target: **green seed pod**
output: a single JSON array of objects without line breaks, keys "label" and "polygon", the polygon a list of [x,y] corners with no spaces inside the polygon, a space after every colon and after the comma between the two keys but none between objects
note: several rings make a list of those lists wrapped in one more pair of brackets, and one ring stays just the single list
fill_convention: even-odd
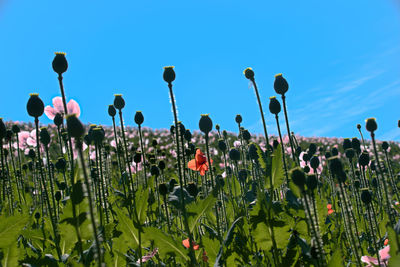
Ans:
[{"label": "green seed pod", "polygon": [[306,181],[306,177],[304,172],[303,171],[300,167],[296,167],[290,171],[290,175],[291,179],[295,185],[296,185],[302,190],[304,190],[304,186]]},{"label": "green seed pod", "polygon": [[313,156],[310,160],[310,164],[313,169],[317,169],[319,167],[320,161],[318,157],[317,156]]},{"label": "green seed pod", "polygon": [[367,131],[371,132],[371,133],[375,131],[376,131],[378,126],[377,127],[376,119],[374,118],[368,118],[366,121],[366,127]]},{"label": "green seed pod", "polygon": [[184,135],[184,139],[188,142],[190,142],[192,138],[192,135],[189,129],[186,129]]},{"label": "green seed pod", "polygon": [[250,159],[255,160],[259,159],[258,158],[257,148],[255,144],[253,143],[251,143],[249,147],[249,151],[248,151]]},{"label": "green seed pod", "polygon": [[187,189],[188,193],[192,196],[195,197],[197,196],[199,191],[197,185],[195,183],[191,182],[189,184],[188,182]]},{"label": "green seed pod", "polygon": [[166,166],[164,161],[162,160],[160,160],[158,164],[158,166],[161,171],[165,169]]},{"label": "green seed pod", "polygon": [[135,115],[134,120],[137,125],[141,125],[144,121],[144,117],[141,111],[137,111]]},{"label": "green seed pod", "polygon": [[234,148],[230,150],[229,153],[229,158],[232,160],[236,161],[240,160],[240,152],[236,149]]},{"label": "green seed pod", "polygon": [[102,128],[98,127],[94,128],[93,128],[92,132],[91,137],[96,144],[98,145],[102,144],[103,141],[105,136],[104,131]]},{"label": "green seed pod", "polygon": [[62,114],[58,113],[57,113],[54,118],[53,121],[56,126],[59,127],[63,124],[63,118]]},{"label": "green seed pod", "polygon": [[49,144],[51,139],[50,136],[50,135],[47,129],[48,128],[42,127],[40,130],[39,137],[40,135],[40,141],[46,148]]},{"label": "green seed pod", "polygon": [[349,138],[345,138],[343,141],[343,149],[345,150],[352,147],[352,144],[350,139]]},{"label": "green seed pod", "polygon": [[249,142],[251,138],[251,136],[250,132],[246,129],[242,131],[242,136],[245,141]]},{"label": "green seed pod", "polygon": [[64,172],[66,169],[66,161],[63,157],[59,157],[55,164],[56,169],[59,171]]},{"label": "green seed pod", "polygon": [[361,199],[364,204],[368,205],[370,204],[372,200],[372,196],[368,188],[364,188],[362,189],[361,190]]},{"label": "green seed pod", "polygon": [[150,172],[152,176],[154,176],[158,177],[160,174],[160,170],[156,165],[152,165],[150,169]]},{"label": "green seed pod", "polygon": [[67,124],[67,129],[70,136],[76,139],[83,137],[83,136],[85,133],[85,129],[83,125],[79,119],[77,118],[75,114],[71,114],[66,117]]},{"label": "green seed pod", "polygon": [[68,63],[65,56],[66,54],[62,52],[56,52],[52,64],[53,70],[60,75],[64,73],[68,68]]},{"label": "green seed pod", "polygon": [[141,162],[142,158],[142,153],[139,151],[137,151],[134,155],[134,156],[133,158],[135,163],[137,164]]},{"label": "green seed pod", "polygon": [[236,123],[240,124],[241,122],[242,124],[242,116],[239,114],[237,114],[235,118]]},{"label": "green seed pod", "polygon": [[355,155],[354,149],[353,148],[349,148],[345,150],[345,154],[347,158],[351,160]]},{"label": "green seed pod", "polygon": [[62,196],[60,191],[56,191],[55,193],[55,197],[56,201],[60,201]]},{"label": "green seed pod", "polygon": [[213,124],[211,118],[210,118],[207,113],[206,115],[201,115],[201,117],[199,121],[199,127],[201,131],[207,135],[212,130]]},{"label": "green seed pod", "polygon": [[164,183],[160,183],[162,184],[159,184],[158,188],[159,192],[162,196],[166,196],[168,193],[168,188],[166,184]]},{"label": "green seed pod", "polygon": [[389,147],[389,146],[388,142],[384,141],[381,146],[384,151],[387,151]]},{"label": "green seed pod", "polygon": [[316,174],[309,174],[311,175],[307,175],[306,182],[307,188],[312,191],[316,189],[318,184],[318,181],[316,176],[314,175]]},{"label": "green seed pod", "polygon": [[122,94],[115,94],[114,97],[115,95],[114,102],[114,107],[119,110],[122,110],[125,106],[125,101],[122,96]]},{"label": "green seed pod", "polygon": [[274,89],[278,94],[283,95],[287,92],[289,87],[288,83],[284,77],[283,78],[282,74],[276,74],[275,77],[274,85]]},{"label": "green seed pod", "polygon": [[364,151],[360,154],[358,161],[360,165],[364,167],[368,165],[370,161],[369,155],[368,152]]},{"label": "green seed pod", "polygon": [[341,174],[343,170],[342,162],[340,160],[338,156],[334,156],[329,158],[328,159],[329,163],[329,167],[332,174],[337,175]]},{"label": "green seed pod", "polygon": [[[15,124],[12,126],[12,130],[14,134],[18,134],[20,131],[20,127],[16,124]],[[0,119],[1,121],[1,117]]]},{"label": "green seed pod", "polygon": [[223,152],[225,152],[227,148],[225,141],[223,139],[219,139],[218,142],[218,148]]},{"label": "green seed pod", "polygon": [[281,105],[278,100],[277,100],[275,96],[271,96],[273,97],[270,97],[269,109],[272,114],[277,115],[280,113],[281,109]]},{"label": "green seed pod", "polygon": [[252,81],[254,80],[255,73],[254,72],[252,69],[253,68],[248,67],[250,68],[246,68],[244,71],[244,74],[246,78]]},{"label": "green seed pod", "polygon": [[361,124],[357,124],[357,129],[360,130],[361,128]]},{"label": "green seed pod", "polygon": [[245,183],[247,178],[247,171],[248,170],[242,169],[240,170],[239,170],[238,174],[238,178],[241,183]]},{"label": "green seed pod", "polygon": [[43,115],[44,111],[44,104],[42,100],[40,99],[38,94],[30,94],[30,97],[27,103],[27,111],[30,116],[37,118]]},{"label": "green seed pod", "polygon": [[312,143],[309,145],[308,152],[308,154],[311,156],[315,154],[317,150],[317,148],[316,144]]},{"label": "green seed pod", "polygon": [[114,117],[115,117],[116,113],[116,109],[115,109],[114,105],[109,105],[108,108],[108,112],[109,116]]},{"label": "green seed pod", "polygon": [[175,80],[176,76],[174,69],[174,66],[168,66],[164,67],[163,77],[164,81],[170,84],[171,83]]}]

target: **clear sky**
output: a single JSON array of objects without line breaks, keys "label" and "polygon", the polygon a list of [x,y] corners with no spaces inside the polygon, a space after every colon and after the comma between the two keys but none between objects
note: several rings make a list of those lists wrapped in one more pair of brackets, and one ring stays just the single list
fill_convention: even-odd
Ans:
[{"label": "clear sky", "polygon": [[[162,78],[163,66],[174,64],[177,76],[174,89],[180,118],[188,129],[198,129],[200,114],[209,113],[214,123],[219,123],[223,129],[236,131],[235,114],[242,114],[244,126],[252,132],[262,133],[260,116],[254,92],[242,73],[247,66],[254,69],[266,114],[269,132],[276,132],[274,117],[268,111],[269,97],[275,94],[272,86],[275,73],[283,73],[290,85],[287,95],[289,115],[293,131],[302,135],[350,137],[357,136],[356,125],[369,117],[377,117],[379,139],[400,140],[400,129],[396,127],[400,115],[400,3],[394,0],[277,1],[195,0],[176,1],[168,0],[122,1],[0,0],[0,116],[7,120],[31,120],[25,111],[29,93],[38,92],[47,106],[59,93],[57,76],[50,67],[55,51],[65,51],[70,66],[64,77],[67,98],[73,98],[81,105],[82,122],[109,125],[111,121],[107,113],[107,105],[112,103],[115,93],[123,94],[127,104],[124,110],[126,123],[132,125],[135,111],[141,109],[145,118],[144,125],[155,128],[169,128],[173,120],[167,87]],[[43,122],[51,122],[46,118]]]}]

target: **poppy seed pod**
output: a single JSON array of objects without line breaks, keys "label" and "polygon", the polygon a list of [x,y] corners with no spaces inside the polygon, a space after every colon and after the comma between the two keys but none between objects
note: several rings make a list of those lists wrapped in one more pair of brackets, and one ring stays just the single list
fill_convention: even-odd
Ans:
[{"label": "poppy seed pod", "polygon": [[225,141],[223,139],[219,139],[218,142],[218,148],[223,152],[225,152],[227,148]]},{"label": "poppy seed pod", "polygon": [[364,188],[362,189],[361,190],[361,199],[363,203],[367,205],[371,203],[372,199],[372,196],[368,188]]},{"label": "poppy seed pod", "polygon": [[346,150],[352,147],[352,144],[350,139],[349,138],[345,138],[343,141],[343,149]]},{"label": "poppy seed pod", "polygon": [[347,158],[351,160],[355,155],[354,149],[352,148],[348,148],[347,150],[346,148],[345,154]]},{"label": "poppy seed pod", "polygon": [[332,157],[328,158],[329,164],[329,168],[332,174],[336,175],[341,174],[342,170],[343,172],[343,167],[342,163],[337,155]]},{"label": "poppy seed pod", "polygon": [[308,162],[310,159],[310,155],[308,153],[304,153],[302,159],[304,160],[302,161]]},{"label": "poppy seed pod", "polygon": [[251,138],[251,134],[250,133],[248,130],[243,130],[242,133],[243,139],[248,142]]},{"label": "poppy seed pod", "polygon": [[7,131],[6,127],[2,118],[0,118],[0,140],[1,140],[6,137]]},{"label": "poppy seed pod", "polygon": [[376,131],[378,126],[377,127],[376,119],[374,118],[368,118],[366,121],[366,127],[367,131],[371,132],[371,133],[375,131]]},{"label": "poppy seed pod", "polygon": [[308,152],[309,155],[314,155],[316,153],[317,149],[317,148],[316,144],[312,143],[309,145]]},{"label": "poppy seed pod", "polygon": [[216,123],[215,128],[218,132],[220,129],[220,125],[218,124],[217,125]]},{"label": "poppy seed pod", "polygon": [[245,69],[244,72],[243,72],[246,78],[252,81],[254,80],[255,73],[254,72],[252,69],[252,68],[249,67]]},{"label": "poppy seed pod", "polygon": [[109,105],[108,108],[108,112],[109,116],[114,117],[116,114],[116,110],[114,106],[115,105]]},{"label": "poppy seed pod", "polygon": [[158,177],[160,175],[160,171],[158,167],[156,165],[152,165],[150,169],[150,172],[152,176],[154,176]]},{"label": "poppy seed pod", "polygon": [[20,131],[20,129],[18,125],[14,124],[12,127],[12,132],[16,134],[18,134]]},{"label": "poppy seed pod", "polygon": [[27,103],[27,111],[30,116],[37,118],[43,115],[44,111],[44,104],[42,100],[40,99],[38,94],[30,94],[30,97]]},{"label": "poppy seed pod", "polygon": [[241,183],[245,183],[245,182],[247,178],[247,170],[243,169],[239,170],[238,174],[238,178]]},{"label": "poppy seed pod", "polygon": [[184,139],[188,142],[190,142],[192,138],[192,135],[189,129],[186,129],[185,133],[184,134]]},{"label": "poppy seed pod", "polygon": [[258,158],[257,148],[255,144],[253,143],[251,143],[249,147],[249,151],[248,151],[250,159],[255,160],[259,159]]},{"label": "poppy seed pod", "polygon": [[55,199],[56,201],[60,201],[62,196],[60,191],[56,191],[55,194]]},{"label": "poppy seed pod", "polygon": [[234,148],[230,150],[229,153],[229,158],[232,160],[236,161],[240,160],[240,152],[236,149]]},{"label": "poppy seed pod", "polygon": [[307,164],[305,167],[304,165],[303,171],[308,174],[310,172],[310,168]]},{"label": "poppy seed pod", "polygon": [[179,121],[178,123],[179,131],[179,135],[183,137],[185,133],[186,130],[185,127],[182,122]]},{"label": "poppy seed pod", "polygon": [[135,115],[134,120],[136,124],[141,125],[144,121],[144,117],[141,111],[137,111]]},{"label": "poppy seed pod", "polygon": [[57,170],[62,172],[66,170],[66,161],[63,157],[59,157],[55,164],[55,166]]},{"label": "poppy seed pod", "polygon": [[388,151],[386,150],[390,147],[389,146],[388,142],[384,141],[381,146],[384,151]]},{"label": "poppy seed pod", "polygon": [[122,96],[122,94],[115,94],[114,97],[115,95],[114,102],[114,107],[119,110],[122,110],[125,106],[125,101]]},{"label": "poppy seed pod", "polygon": [[361,128],[361,124],[357,124],[357,129],[360,130]]},{"label": "poppy seed pod", "polygon": [[237,114],[235,118],[236,123],[240,124],[241,122],[242,124],[242,116],[239,114]]},{"label": "poppy seed pod", "polygon": [[280,74],[276,74],[275,77],[274,85],[274,89],[278,94],[283,95],[287,92],[289,87],[288,83],[284,77],[283,77],[281,73]]},{"label": "poppy seed pod", "polygon": [[164,67],[163,77],[164,81],[168,83],[172,83],[175,80],[176,76],[174,69],[174,66],[168,66]]},{"label": "poppy seed pod", "polygon": [[277,97],[273,96],[271,97],[270,98],[269,109],[271,113],[276,115],[280,113],[281,109],[281,106],[279,102],[276,98]]},{"label": "poppy seed pod", "polygon": [[56,52],[52,64],[53,70],[60,75],[64,73],[68,68],[68,63],[65,56],[66,56],[66,54],[62,52]]},{"label": "poppy seed pod", "polygon": [[359,153],[361,150],[361,144],[358,138],[354,137],[353,139],[352,137],[351,143],[352,147],[355,151]]},{"label": "poppy seed pod", "polygon": [[307,188],[312,191],[317,188],[318,182],[317,177],[313,174],[309,174],[311,175],[307,175],[306,182]]},{"label": "poppy seed pod", "polygon": [[49,145],[50,141],[50,135],[47,129],[47,128],[44,127],[40,129],[39,138],[40,136],[40,141],[46,148]]},{"label": "poppy seed pod", "polygon": [[162,184],[159,184],[158,188],[159,192],[162,196],[166,196],[168,193],[168,188],[166,184],[164,183],[160,183]]},{"label": "poppy seed pod", "polygon": [[306,177],[304,172],[303,171],[300,167],[296,167],[290,171],[290,175],[291,179],[295,185],[296,185],[301,189],[303,190],[304,189],[304,185],[306,181]]},{"label": "poppy seed pod", "polygon": [[56,126],[59,127],[63,124],[63,118],[62,114],[58,113],[57,113],[54,118],[53,121]]},{"label": "poppy seed pod", "polygon": [[28,155],[33,161],[35,159],[36,155],[35,150],[34,149],[30,149],[28,153]]},{"label": "poppy seed pod", "polygon": [[75,114],[71,114],[66,117],[67,124],[67,129],[70,136],[75,138],[77,139],[83,137],[83,136],[85,133],[85,129],[83,125],[79,119],[77,118]]},{"label": "poppy seed pod", "polygon": [[199,191],[197,185],[195,183],[191,182],[189,184],[188,182],[187,189],[188,193],[192,196],[195,197],[197,196]]},{"label": "poppy seed pod", "polygon": [[337,148],[335,147],[334,146],[331,150],[332,155],[334,156],[338,156],[339,152]]},{"label": "poppy seed pod", "polygon": [[317,156],[313,156],[310,160],[310,164],[313,169],[317,169],[319,167],[320,161],[318,157]]},{"label": "poppy seed pod", "polygon": [[364,151],[360,154],[358,161],[360,165],[364,167],[368,165],[370,161],[369,155],[368,152]]},{"label": "poppy seed pod", "polygon": [[137,164],[141,162],[142,158],[142,153],[139,151],[135,153],[133,158],[135,163]]},{"label": "poppy seed pod", "polygon": [[161,159],[158,163],[158,167],[161,171],[165,169],[166,166],[164,161],[162,160]]},{"label": "poppy seed pod", "polygon": [[205,115],[201,115],[201,117],[199,121],[199,127],[201,131],[207,135],[212,130],[213,124],[211,119],[207,114]]},{"label": "poppy seed pod", "polygon": [[98,127],[97,127],[93,129],[92,132],[91,138],[92,138],[94,142],[98,145],[102,143],[104,139],[105,136],[104,131],[102,128]]}]

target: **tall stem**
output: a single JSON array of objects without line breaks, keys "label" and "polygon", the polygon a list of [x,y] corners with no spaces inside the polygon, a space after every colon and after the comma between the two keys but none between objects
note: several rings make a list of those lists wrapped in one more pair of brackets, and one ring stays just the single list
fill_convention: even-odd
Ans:
[{"label": "tall stem", "polygon": [[293,142],[291,135],[289,123],[287,112],[286,103],[286,96],[284,95],[282,95],[282,99],[284,111],[285,118],[287,130],[288,138],[289,136],[289,141],[291,149],[292,157],[293,157],[293,161],[298,165],[299,165],[298,159],[295,155],[294,147]]},{"label": "tall stem", "polygon": [[260,98],[257,85],[254,78],[252,78],[251,81],[254,87],[258,103],[261,115],[263,125],[264,133],[265,134],[267,150],[269,150],[269,141],[266,124],[265,121],[264,114]]}]

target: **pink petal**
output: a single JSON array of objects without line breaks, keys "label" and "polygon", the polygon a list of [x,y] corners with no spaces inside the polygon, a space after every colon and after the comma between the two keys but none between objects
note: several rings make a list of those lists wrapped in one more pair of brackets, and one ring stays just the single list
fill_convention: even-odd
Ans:
[{"label": "pink petal", "polygon": [[385,247],[379,251],[379,254],[382,261],[384,261],[388,260],[391,256],[389,254],[390,249],[390,245],[389,245]]},{"label": "pink petal", "polygon": [[61,97],[57,96],[58,97],[54,97],[52,101],[54,109],[55,109],[55,113],[64,113],[64,111],[63,102]]},{"label": "pink petal", "polygon": [[362,262],[367,263],[370,265],[368,266],[372,266],[370,264],[379,265],[378,264],[378,260],[376,258],[368,256],[362,256],[361,259]]},{"label": "pink petal", "polygon": [[44,112],[47,117],[51,120],[53,120],[57,112],[56,111],[53,107],[49,106],[46,106]]},{"label": "pink petal", "polygon": [[77,117],[81,116],[80,115],[80,109],[79,105],[75,100],[71,99],[68,103],[67,105],[68,113],[71,114],[76,114]]},{"label": "pink petal", "polygon": [[31,146],[36,146],[37,144],[36,143],[36,139],[34,139],[31,137],[30,136],[27,140],[27,144]]}]

